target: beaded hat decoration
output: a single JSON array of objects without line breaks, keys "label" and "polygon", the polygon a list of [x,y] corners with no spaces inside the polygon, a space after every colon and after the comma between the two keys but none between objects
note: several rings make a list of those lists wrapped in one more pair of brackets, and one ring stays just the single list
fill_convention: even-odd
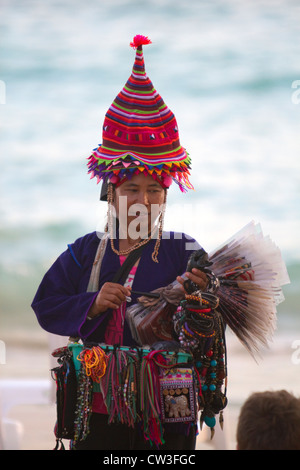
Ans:
[{"label": "beaded hat decoration", "polygon": [[138,34],[129,45],[136,50],[136,54],[132,72],[126,83],[109,108],[105,116],[102,137],[102,144],[97,147],[88,159],[88,173],[104,183],[110,182],[118,186],[135,174],[143,173],[150,175],[165,188],[169,187],[174,180],[178,185],[183,193],[190,189],[194,189],[188,178],[191,159],[180,143],[176,118],[155,89],[145,70],[143,50],[142,45],[151,44],[150,38]]}]

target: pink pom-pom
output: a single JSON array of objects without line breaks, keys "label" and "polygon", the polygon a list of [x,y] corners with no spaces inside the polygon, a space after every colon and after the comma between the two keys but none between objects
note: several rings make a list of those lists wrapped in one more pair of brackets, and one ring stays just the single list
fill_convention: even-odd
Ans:
[{"label": "pink pom-pom", "polygon": [[164,177],[162,181],[165,188],[169,188],[171,185],[173,181],[173,178],[170,176],[168,175]]},{"label": "pink pom-pom", "polygon": [[141,35],[136,35],[133,39],[132,43],[131,41],[129,45],[135,49],[139,47],[139,46],[151,44],[152,43],[150,39],[148,37]]},{"label": "pink pom-pom", "polygon": [[116,184],[117,183],[119,179],[116,175],[112,175],[110,178],[110,182],[113,184]]}]

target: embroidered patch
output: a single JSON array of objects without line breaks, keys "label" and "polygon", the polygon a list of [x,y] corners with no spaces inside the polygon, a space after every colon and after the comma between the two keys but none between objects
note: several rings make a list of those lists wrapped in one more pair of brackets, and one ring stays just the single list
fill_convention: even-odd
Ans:
[{"label": "embroidered patch", "polygon": [[168,371],[163,371],[163,373],[160,377],[160,395],[161,399],[162,421],[166,423],[183,422],[190,422],[195,420],[196,410],[196,401],[193,377],[192,368],[175,368]]}]

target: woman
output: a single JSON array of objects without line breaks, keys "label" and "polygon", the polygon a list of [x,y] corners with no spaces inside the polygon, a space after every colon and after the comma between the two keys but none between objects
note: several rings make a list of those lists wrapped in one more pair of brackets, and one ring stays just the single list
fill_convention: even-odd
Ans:
[{"label": "woman", "polygon": [[[93,264],[98,262],[98,249],[101,243],[96,232],[81,237],[61,255],[46,274],[38,290],[32,305],[41,326],[50,333],[80,337],[83,341],[130,346],[136,346],[125,318],[127,300],[131,297],[131,304],[137,301],[138,292],[148,292],[171,283],[176,279],[183,285],[183,277],[191,251],[199,247],[194,240],[183,234],[163,233],[163,221],[168,189],[173,180],[184,191],[192,187],[188,180],[190,159],[180,144],[175,117],[157,93],[145,72],[142,45],[151,42],[143,36],[136,36],[131,44],[136,50],[136,57],[131,76],[107,112],[103,128],[103,143],[94,151],[89,160],[89,172],[103,182],[101,200],[108,200],[108,222],[105,236],[108,241],[101,256],[101,264],[97,291],[89,292],[88,287]],[[101,393],[94,393],[93,412],[90,424],[90,432],[87,439],[76,445],[76,449],[149,449],[138,426],[134,430],[119,424],[109,424]],[[168,424],[165,428],[163,449],[195,449],[196,427]],[[112,281],[129,254],[136,252],[138,255],[124,283]],[[206,275],[195,268],[192,273],[185,273],[202,291],[207,283]]]}]

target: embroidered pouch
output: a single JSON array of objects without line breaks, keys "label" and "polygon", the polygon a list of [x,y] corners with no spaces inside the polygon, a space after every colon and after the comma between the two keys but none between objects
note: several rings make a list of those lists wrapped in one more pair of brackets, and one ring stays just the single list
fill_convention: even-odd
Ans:
[{"label": "embroidered pouch", "polygon": [[197,412],[197,406],[193,372],[192,368],[188,367],[175,367],[177,368],[167,370],[163,368],[160,378],[160,393],[162,417],[162,421],[166,423],[183,422],[190,422],[195,421]]}]

